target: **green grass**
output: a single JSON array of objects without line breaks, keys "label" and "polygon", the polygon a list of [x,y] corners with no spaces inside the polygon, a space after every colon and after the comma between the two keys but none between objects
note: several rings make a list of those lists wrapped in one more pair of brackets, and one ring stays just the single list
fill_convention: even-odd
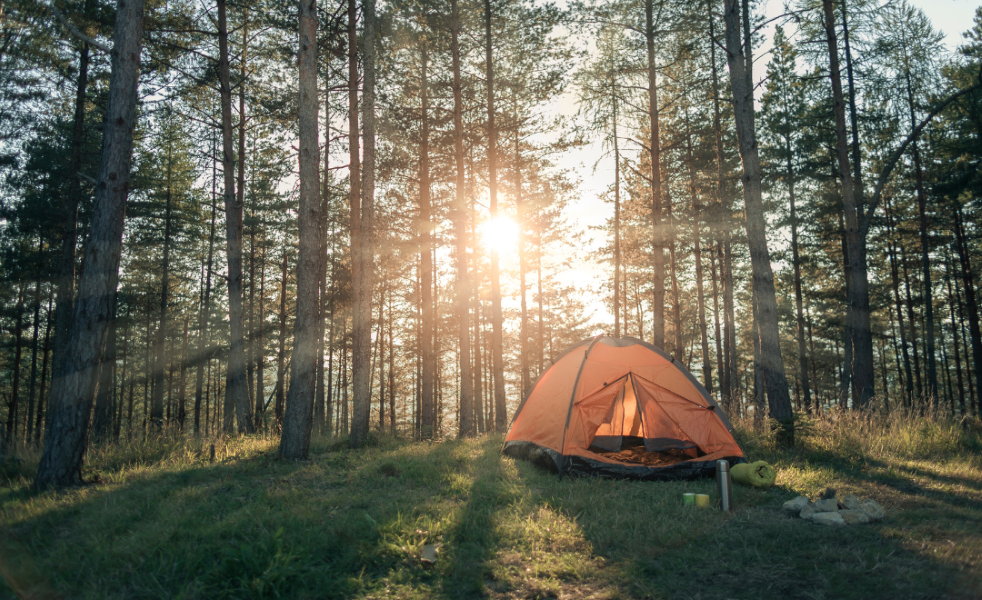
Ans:
[{"label": "green grass", "polygon": [[[276,440],[249,438],[216,443],[217,461],[209,464],[207,442],[164,440],[92,451],[88,475],[101,481],[82,489],[38,494],[29,489],[35,455],[5,466],[0,475],[0,596],[95,598],[897,598],[982,597],[982,439],[950,422],[894,419],[886,424],[849,416],[838,421],[807,423],[797,449],[780,452],[769,438],[739,428],[740,441],[750,458],[768,460],[779,469],[778,487],[766,492],[737,486],[733,514],[681,506],[682,491],[711,492],[714,482],[658,483],[559,478],[499,455],[500,437],[433,443],[411,443],[383,438],[375,446],[354,452],[334,440],[315,439],[310,462],[298,463],[276,460]],[[800,493],[814,495],[826,487],[876,498],[888,511],[883,523],[832,529],[785,516],[779,505]],[[441,544],[436,564],[427,568],[418,560],[423,543]]]}]

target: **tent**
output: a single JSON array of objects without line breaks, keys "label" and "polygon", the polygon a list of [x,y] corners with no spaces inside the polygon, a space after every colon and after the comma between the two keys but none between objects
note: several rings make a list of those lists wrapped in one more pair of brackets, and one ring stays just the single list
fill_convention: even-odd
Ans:
[{"label": "tent", "polygon": [[735,465],[746,460],[734,438],[729,420],[704,387],[685,368],[664,351],[637,338],[594,337],[570,347],[541,374],[520,404],[501,452],[533,462],[554,472],[647,480],[691,479],[715,474],[715,460],[724,459]]}]

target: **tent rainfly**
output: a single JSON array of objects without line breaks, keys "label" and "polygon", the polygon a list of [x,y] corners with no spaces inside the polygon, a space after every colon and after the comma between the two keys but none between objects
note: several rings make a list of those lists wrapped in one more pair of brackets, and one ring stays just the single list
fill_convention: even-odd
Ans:
[{"label": "tent rainfly", "polygon": [[724,413],[706,390],[685,367],[661,349],[636,338],[594,337],[570,347],[536,380],[519,407],[501,452],[506,455],[527,460],[557,473],[645,480],[693,479],[715,474],[715,460],[724,459],[735,465],[746,461],[732,434],[732,426]]}]

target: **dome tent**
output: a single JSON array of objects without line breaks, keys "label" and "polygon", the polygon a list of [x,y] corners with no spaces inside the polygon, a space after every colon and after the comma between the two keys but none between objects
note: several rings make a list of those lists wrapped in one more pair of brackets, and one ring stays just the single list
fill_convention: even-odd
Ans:
[{"label": "dome tent", "polygon": [[554,472],[647,480],[691,479],[714,474],[716,459],[726,459],[732,464],[746,461],[733,436],[729,420],[707,391],[684,367],[661,349],[636,338],[595,337],[581,342],[568,349],[537,379],[518,408],[502,450],[505,455],[528,460]]}]

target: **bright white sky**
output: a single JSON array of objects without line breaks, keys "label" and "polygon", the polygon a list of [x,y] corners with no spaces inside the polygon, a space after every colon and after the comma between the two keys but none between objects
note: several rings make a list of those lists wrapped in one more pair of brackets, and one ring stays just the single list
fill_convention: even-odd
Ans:
[{"label": "bright white sky", "polygon": [[[599,199],[599,195],[606,189],[613,178],[612,159],[602,159],[594,172],[593,166],[602,153],[599,141],[588,146],[568,154],[567,165],[582,178],[579,197],[569,208],[567,213],[573,228],[587,232],[593,226],[612,216],[613,207]],[[978,0],[908,0],[911,4],[923,10],[937,29],[945,33],[948,49],[953,51],[963,42],[962,33],[971,28]],[[574,284],[589,298],[592,290],[598,290],[601,284],[609,275],[606,265],[587,261],[588,253],[584,252],[585,261],[579,267],[563,276],[564,281]],[[603,324],[612,323],[613,318],[598,301],[589,305],[594,312],[593,321],[601,331]],[[765,0],[765,18],[770,19],[783,13],[784,0]],[[566,114],[572,114],[576,112],[575,99],[569,94],[561,100],[558,110]],[[761,57],[768,51],[773,32],[773,24],[765,31],[766,43],[754,53]],[[755,77],[759,79],[766,69],[766,63],[758,61],[755,67]],[[595,239],[592,243],[593,248],[601,245],[602,240]]]}]

